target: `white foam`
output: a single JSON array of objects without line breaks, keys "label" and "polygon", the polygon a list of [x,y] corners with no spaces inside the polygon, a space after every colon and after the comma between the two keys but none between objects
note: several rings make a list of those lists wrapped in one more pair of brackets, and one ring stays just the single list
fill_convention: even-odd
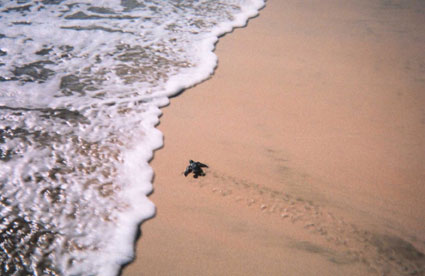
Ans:
[{"label": "white foam", "polygon": [[[219,36],[245,24],[249,17],[255,16],[265,3],[261,0],[198,1],[186,6],[180,6],[174,1],[151,1],[152,9],[140,7],[127,10],[117,1],[97,1],[96,6],[112,13],[94,13],[92,1],[65,1],[60,5],[45,5],[40,9],[40,2],[27,12],[1,12],[0,32],[7,37],[0,39],[0,48],[7,52],[0,70],[0,76],[13,79],[16,67],[21,69],[20,81],[0,82],[0,105],[21,110],[22,114],[15,114],[13,110],[0,110],[2,120],[0,128],[25,129],[30,142],[20,143],[11,138],[1,145],[2,150],[13,149],[22,152],[21,157],[15,157],[0,168],[0,179],[10,184],[4,196],[19,200],[20,215],[40,222],[59,233],[51,246],[56,252],[52,258],[57,269],[65,275],[116,275],[121,265],[134,258],[134,241],[139,223],[153,215],[156,209],[147,196],[152,190],[153,169],[148,164],[155,150],[163,145],[163,135],[156,129],[161,113],[159,108],[169,104],[169,97],[210,77],[217,64],[217,57],[213,51]],[[58,108],[76,112],[72,120],[48,115]],[[28,74],[27,65],[47,61],[53,62],[34,67],[36,72],[44,72],[50,76]],[[60,187],[59,203],[54,203],[44,191]],[[47,144],[38,138],[39,132],[46,133]],[[11,2],[2,4],[3,11],[16,5]],[[78,12],[82,12],[94,18],[78,18]],[[26,20],[32,25],[17,25],[13,23]],[[124,15],[138,19],[115,19]],[[21,181],[26,177],[33,179],[30,183]],[[44,55],[36,54],[42,50],[50,50]],[[39,260],[44,256],[40,253],[34,259]],[[34,181],[37,176],[43,178],[41,182]],[[60,166],[58,175],[51,174]]]}]

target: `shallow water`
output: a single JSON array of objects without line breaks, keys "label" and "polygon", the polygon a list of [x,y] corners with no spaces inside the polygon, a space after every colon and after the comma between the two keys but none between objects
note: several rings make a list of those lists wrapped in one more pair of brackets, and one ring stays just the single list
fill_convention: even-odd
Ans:
[{"label": "shallow water", "polygon": [[248,18],[255,15],[264,3],[259,0],[196,1],[137,1],[133,0],[111,1],[65,1],[57,0],[19,1],[0,1],[0,247],[0,269],[7,275],[115,275],[121,266],[132,259],[135,234],[139,223],[155,213],[154,205],[146,197],[152,190],[152,170],[148,164],[154,150],[162,145],[162,134],[154,128],[161,113],[159,107],[168,104],[168,97],[211,76],[216,64],[216,56],[212,53],[217,37],[237,26],[243,26]]}]

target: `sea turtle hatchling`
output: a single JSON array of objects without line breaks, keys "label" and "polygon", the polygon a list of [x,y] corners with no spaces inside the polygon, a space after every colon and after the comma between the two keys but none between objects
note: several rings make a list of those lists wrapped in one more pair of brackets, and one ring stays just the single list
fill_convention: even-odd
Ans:
[{"label": "sea turtle hatchling", "polygon": [[186,176],[190,173],[193,172],[193,177],[196,178],[199,176],[205,176],[205,174],[203,170],[201,169],[204,167],[208,168],[208,166],[207,165],[200,162],[196,162],[192,160],[189,160],[189,164],[184,173],[185,177]]}]

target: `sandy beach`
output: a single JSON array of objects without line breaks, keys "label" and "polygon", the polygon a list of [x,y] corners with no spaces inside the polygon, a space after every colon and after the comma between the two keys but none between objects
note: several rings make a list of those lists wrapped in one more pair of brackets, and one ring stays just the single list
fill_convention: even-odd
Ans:
[{"label": "sandy beach", "polygon": [[[156,152],[151,164],[155,172],[154,192],[150,197],[157,207],[156,216],[142,224],[142,234],[138,241],[135,261],[122,270],[123,275],[425,275],[425,51],[425,6],[423,1],[347,0],[302,1],[288,0],[269,0],[259,16],[249,21],[248,25],[220,38],[215,51],[220,61],[214,75],[208,80],[171,99],[170,105],[165,107],[158,128],[164,133],[164,147]],[[196,179],[182,174],[190,158],[210,165],[205,176]]]}]

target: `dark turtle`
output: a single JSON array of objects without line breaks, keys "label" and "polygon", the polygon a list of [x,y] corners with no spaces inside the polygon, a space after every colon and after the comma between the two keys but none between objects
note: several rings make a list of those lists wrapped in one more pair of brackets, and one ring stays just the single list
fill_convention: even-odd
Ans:
[{"label": "dark turtle", "polygon": [[197,178],[199,176],[204,176],[205,174],[202,169],[204,167],[208,168],[208,166],[200,162],[194,162],[193,160],[189,160],[189,165],[186,169],[184,173],[185,177],[186,176],[190,173],[193,172],[194,176],[194,178]]}]

